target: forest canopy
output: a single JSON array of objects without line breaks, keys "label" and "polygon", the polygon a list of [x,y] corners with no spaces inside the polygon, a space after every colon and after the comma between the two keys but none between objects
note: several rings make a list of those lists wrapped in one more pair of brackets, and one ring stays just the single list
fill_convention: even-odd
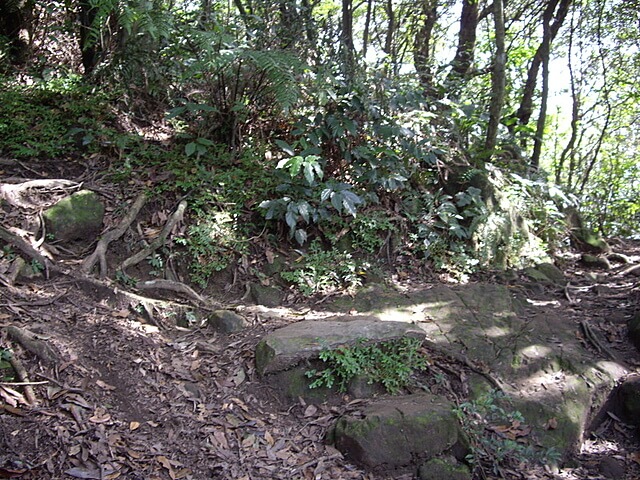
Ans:
[{"label": "forest canopy", "polygon": [[[637,235],[640,216],[639,146],[640,4],[637,0],[459,0],[397,0],[163,1],[74,0],[68,1],[1,0],[0,5],[0,68],[3,73],[0,113],[0,152],[20,159],[101,155],[110,158],[110,178],[138,178],[157,190],[191,195],[190,210],[194,220],[185,241],[193,254],[222,269],[228,252],[242,252],[244,239],[263,229],[320,254],[320,243],[335,246],[348,237],[351,249],[397,258],[410,253],[460,276],[483,264],[518,265],[525,247],[550,251],[568,240],[563,214],[576,206],[589,226],[603,235]],[[508,200],[539,243],[526,242],[507,222],[518,223],[514,213],[493,214]],[[206,225],[225,230],[212,245]],[[196,280],[203,280],[208,272],[195,269]],[[210,259],[221,255],[219,265]]]}]

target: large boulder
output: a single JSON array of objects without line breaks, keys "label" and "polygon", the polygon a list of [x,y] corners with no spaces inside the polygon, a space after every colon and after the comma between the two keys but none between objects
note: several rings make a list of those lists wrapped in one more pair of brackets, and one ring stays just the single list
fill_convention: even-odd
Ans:
[{"label": "large boulder", "polygon": [[97,194],[88,190],[82,190],[64,198],[43,212],[47,235],[51,235],[54,240],[65,242],[79,240],[92,242],[100,232],[102,227],[105,208]]}]

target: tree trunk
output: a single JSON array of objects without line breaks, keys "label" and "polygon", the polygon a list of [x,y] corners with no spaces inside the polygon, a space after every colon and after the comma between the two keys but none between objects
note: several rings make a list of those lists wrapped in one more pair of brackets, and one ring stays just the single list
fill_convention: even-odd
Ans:
[{"label": "tree trunk", "polygon": [[[551,25],[545,29],[543,40],[532,60],[529,68],[525,85],[519,109],[516,115],[520,124],[525,126],[529,123],[533,110],[533,101],[535,94],[538,76],[540,67],[546,56],[547,62],[551,45],[565,19],[570,7],[572,0],[550,0],[543,14],[543,26]],[[554,17],[555,8],[558,7],[553,23],[550,22]]]},{"label": "tree trunk", "polygon": [[367,6],[363,36],[363,50],[362,54],[365,59],[366,57],[368,48],[370,31],[370,26],[374,0],[367,0]]},{"label": "tree trunk", "polygon": [[433,75],[431,69],[431,41],[433,29],[437,21],[437,0],[422,0],[421,8],[423,21],[418,30],[414,40],[414,49],[413,53],[414,61],[414,65],[422,86],[427,96],[432,97],[436,97],[436,90],[433,84]]},{"label": "tree trunk", "polygon": [[101,49],[98,41],[91,35],[92,29],[99,28],[95,23],[97,12],[97,7],[92,6],[91,0],[78,0],[79,9],[80,31],[79,45],[81,52],[81,59],[85,75],[90,75],[98,64]]},{"label": "tree trunk", "polygon": [[393,8],[393,4],[392,0],[387,0],[385,5],[385,9],[387,14],[388,22],[386,35],[385,40],[385,44],[383,50],[390,58],[392,64],[395,64],[395,60],[393,52],[393,39],[395,31],[395,13]]},{"label": "tree trunk", "polygon": [[28,41],[31,34],[31,24],[33,13],[33,1],[15,0],[0,0],[0,36],[7,37],[9,44],[9,62],[13,65],[22,65],[27,62],[29,56],[30,42]]},{"label": "tree trunk", "polygon": [[505,77],[506,64],[505,29],[503,0],[494,0],[493,9],[495,36],[495,48],[496,46],[492,77],[492,90],[488,124],[485,145],[485,149],[489,155],[492,153],[496,145],[498,130],[500,123],[505,94],[505,90],[506,76]]},{"label": "tree trunk", "polygon": [[464,0],[460,19],[460,28],[458,36],[458,44],[455,56],[452,62],[452,68],[445,82],[448,87],[455,87],[462,80],[468,77],[469,72],[473,64],[476,39],[476,34],[479,17],[479,0]]},{"label": "tree trunk", "polygon": [[354,61],[353,21],[353,0],[342,0],[342,29],[340,39],[341,43],[343,70],[347,81],[350,81],[353,75]]}]

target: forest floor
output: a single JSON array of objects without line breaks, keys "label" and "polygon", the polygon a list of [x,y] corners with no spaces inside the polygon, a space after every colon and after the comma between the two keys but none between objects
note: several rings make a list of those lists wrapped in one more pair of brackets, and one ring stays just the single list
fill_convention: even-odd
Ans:
[{"label": "forest floor", "polygon": [[[302,319],[335,315],[322,310],[322,305],[309,300],[272,309],[242,304],[242,292],[226,301],[250,321],[250,326],[236,335],[220,335],[206,327],[189,329],[150,324],[134,310],[109,303],[109,295],[71,275],[58,275],[48,280],[42,278],[0,288],[0,348],[10,348],[32,384],[29,395],[24,385],[0,384],[0,478],[59,479],[69,478],[150,480],[155,479],[411,479],[412,473],[368,473],[353,465],[324,440],[327,430],[342,413],[359,411],[368,401],[344,396],[330,403],[283,402],[277,392],[258,378],[254,364],[255,345],[270,331]],[[541,287],[536,296],[556,304],[548,313],[575,323],[579,342],[579,321],[587,318],[612,351],[636,370],[640,367],[640,357],[626,339],[626,322],[638,306],[638,277],[618,276],[618,270],[587,272],[574,257],[565,260],[562,268],[573,286],[598,283],[597,294],[586,294],[568,300],[561,290]],[[640,478],[640,446],[635,430],[614,416],[608,416],[561,471],[552,472],[540,466],[519,470],[517,464],[502,472],[505,479],[563,479]],[[614,250],[640,260],[640,244],[630,242],[615,242]],[[403,278],[416,288],[425,278]],[[16,341],[15,331],[34,337]],[[73,270],[80,262],[70,259],[65,266]]]}]

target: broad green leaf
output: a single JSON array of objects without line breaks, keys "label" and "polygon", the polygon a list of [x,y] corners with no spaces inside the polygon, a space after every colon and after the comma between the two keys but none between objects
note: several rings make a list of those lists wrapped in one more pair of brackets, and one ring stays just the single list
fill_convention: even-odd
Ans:
[{"label": "broad green leaf", "polygon": [[288,209],[288,210],[285,216],[285,221],[292,231],[295,229],[297,222],[297,215],[291,210],[293,209]]},{"label": "broad green leaf", "polygon": [[185,147],[185,153],[187,156],[187,157],[191,156],[195,153],[197,146],[195,142],[189,142]]},{"label": "broad green leaf", "polygon": [[306,230],[302,229],[297,229],[295,232],[294,236],[299,245],[303,245],[307,240],[307,234]]},{"label": "broad green leaf", "polygon": [[284,152],[292,156],[296,155],[295,154],[293,147],[292,147],[287,143],[281,140],[276,139],[275,142]]}]

